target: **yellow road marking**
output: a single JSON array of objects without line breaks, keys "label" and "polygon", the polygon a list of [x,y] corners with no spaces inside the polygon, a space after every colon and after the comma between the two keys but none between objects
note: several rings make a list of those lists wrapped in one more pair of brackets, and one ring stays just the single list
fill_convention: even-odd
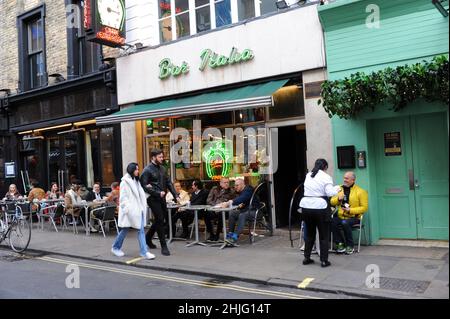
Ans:
[{"label": "yellow road marking", "polygon": [[297,287],[301,289],[306,289],[306,287],[315,279],[313,278],[305,278]]},{"label": "yellow road marking", "polygon": [[72,262],[69,260],[59,259],[51,257],[37,257],[37,259],[49,262],[64,264],[74,264],[86,268],[106,271],[123,274],[137,276],[147,278],[170,281],[175,282],[211,288],[217,288],[257,294],[294,299],[323,299],[316,297],[306,296],[295,294],[266,290],[251,288],[234,285],[215,283],[208,283],[201,281],[184,278],[153,274],[146,273],[135,271],[90,264],[76,262]]},{"label": "yellow road marking", "polygon": [[125,262],[127,263],[125,264],[129,264],[127,265],[134,263],[135,263],[145,258],[143,257],[137,257],[139,258],[135,258]]}]

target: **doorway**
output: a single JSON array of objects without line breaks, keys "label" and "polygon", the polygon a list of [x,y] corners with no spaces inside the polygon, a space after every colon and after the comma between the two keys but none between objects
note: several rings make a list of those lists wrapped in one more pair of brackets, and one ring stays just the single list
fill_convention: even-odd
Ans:
[{"label": "doorway", "polygon": [[[307,172],[306,151],[306,132],[304,123],[299,125],[280,127],[278,129],[278,166],[277,170],[273,176],[276,222],[276,227],[286,227],[289,223],[289,207],[292,194],[298,185],[303,182]],[[294,214],[292,222],[299,224],[299,216]]]},{"label": "doorway", "polygon": [[381,238],[425,239],[448,240],[449,210],[448,199],[449,195],[448,146],[448,136],[447,117],[445,113],[434,113],[430,114],[376,120],[371,123],[372,144],[375,151],[378,210]]}]

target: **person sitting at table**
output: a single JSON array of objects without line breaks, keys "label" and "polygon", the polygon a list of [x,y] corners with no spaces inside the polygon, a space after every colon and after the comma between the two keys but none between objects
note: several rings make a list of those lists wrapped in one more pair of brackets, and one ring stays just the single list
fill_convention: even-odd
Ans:
[{"label": "person sitting at table", "polygon": [[50,189],[46,194],[46,199],[51,200],[55,200],[60,198],[63,197],[61,192],[59,191],[59,187],[57,183],[56,182],[52,182],[51,185]]},{"label": "person sitting at table", "polygon": [[31,183],[31,189],[28,195],[28,199],[31,204],[32,202],[31,208],[33,212],[38,210],[40,206],[36,203],[32,203],[35,201],[40,201],[45,198],[45,191],[41,188],[39,186],[39,182],[36,180],[32,180]]},{"label": "person sitting at table", "polygon": [[[234,190],[230,188],[230,181],[228,177],[221,177],[219,186],[214,186],[210,191],[206,201],[207,205],[215,206],[224,202],[228,202],[236,197]],[[205,223],[207,231],[210,234],[209,241],[216,241],[218,240],[223,227],[223,221],[221,217],[221,212],[213,211],[206,211],[205,216]],[[213,223],[214,220],[218,220],[217,230],[214,234]]]},{"label": "person sitting at table", "polygon": [[[66,216],[67,215],[71,216],[73,220],[74,219],[79,218],[81,209],[80,207],[74,207],[74,205],[82,205],[82,199],[80,195],[81,193],[81,186],[79,185],[73,185],[72,187],[68,186],[67,188],[68,190],[65,195],[64,200],[66,212]],[[70,223],[72,226],[73,221]],[[77,225],[79,224],[77,221]]]},{"label": "person sitting at table", "polygon": [[110,187],[111,187],[111,191],[109,195],[106,197],[105,202],[112,205],[112,204],[116,205],[116,216],[118,213],[118,208],[120,204],[119,200],[120,198],[120,184],[117,182],[113,182]]},{"label": "person sitting at table", "polygon": [[[221,204],[221,208],[222,207],[238,206],[239,209],[231,212],[229,219],[229,232],[226,237],[226,240],[232,243],[236,243],[240,234],[244,228],[246,222],[254,219],[256,211],[256,207],[259,207],[259,200],[255,197],[251,207],[249,207],[252,196],[254,190],[252,186],[246,185],[244,179],[238,178],[235,182],[235,190],[239,195],[237,198]],[[236,221],[238,225],[235,231]]]},{"label": "person sitting at table", "polygon": [[4,200],[14,200],[21,199],[22,197],[22,196],[17,190],[17,188],[15,184],[10,184],[9,189],[9,190],[5,195]]},{"label": "person sitting at table", "polygon": [[[179,198],[178,204],[183,205],[187,204],[190,200],[190,198],[189,193],[182,189],[181,184],[178,180],[173,183],[176,193],[179,194]],[[172,224],[175,226],[178,219],[180,219],[183,223],[183,217],[186,212],[186,211],[181,210],[177,210],[172,219]],[[171,192],[167,193],[165,198],[167,204],[174,204],[176,203],[174,199],[172,194],[170,193]],[[173,236],[175,236],[176,228],[177,227],[173,227]],[[183,233],[182,237],[185,235],[184,230],[184,224],[183,226]],[[186,234],[187,232],[187,225],[186,227]],[[187,238],[187,236],[183,238]]]},{"label": "person sitting at table", "polygon": [[99,183],[95,182],[97,183],[94,183],[92,191],[91,190],[85,198],[86,201],[102,201],[105,194],[101,192],[101,188]]}]

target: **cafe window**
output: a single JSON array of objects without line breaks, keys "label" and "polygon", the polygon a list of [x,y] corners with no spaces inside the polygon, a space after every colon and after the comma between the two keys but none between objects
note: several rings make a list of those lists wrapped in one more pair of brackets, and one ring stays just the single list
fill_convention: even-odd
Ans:
[{"label": "cafe window", "polygon": [[19,38],[19,64],[20,90],[28,90],[40,87],[46,85],[47,83],[45,48],[45,23],[44,19],[45,13],[45,6],[42,5],[33,10],[23,14],[18,17]]},{"label": "cafe window", "polygon": [[255,1],[253,0],[238,0],[238,20],[240,21],[245,20],[251,18],[255,16]]},{"label": "cafe window", "polygon": [[215,5],[216,27],[219,27],[231,24],[232,20],[231,15],[231,1],[229,0],[215,0]]},{"label": "cafe window", "polygon": [[277,91],[273,94],[274,103],[274,107],[269,107],[269,116],[270,120],[305,116],[303,115],[305,114],[304,107],[303,90],[300,85],[290,85],[282,88]]},{"label": "cafe window", "polygon": [[210,0],[195,0],[195,11],[196,21],[197,33],[209,30],[211,29],[211,21],[210,4]]},{"label": "cafe window", "polygon": [[260,9],[260,14],[263,15],[272,12],[277,12],[276,1],[272,0],[257,0],[257,3],[259,3]]},{"label": "cafe window", "polygon": [[156,120],[151,119],[147,119],[145,122],[146,129],[148,134],[169,133],[170,129],[169,119],[154,119]]}]

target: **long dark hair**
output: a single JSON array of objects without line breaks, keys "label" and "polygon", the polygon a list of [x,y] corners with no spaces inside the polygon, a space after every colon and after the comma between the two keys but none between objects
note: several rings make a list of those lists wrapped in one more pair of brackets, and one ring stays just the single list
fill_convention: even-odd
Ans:
[{"label": "long dark hair", "polygon": [[134,173],[134,171],[138,168],[138,164],[134,162],[130,163],[129,163],[126,170],[127,170],[127,173],[133,178],[137,180],[139,180],[139,176],[135,176]]},{"label": "long dark hair", "polygon": [[326,160],[321,158],[315,161],[315,165],[312,171],[311,176],[313,178],[314,178],[316,174],[317,174],[319,170],[325,170],[328,168],[328,164]]}]

